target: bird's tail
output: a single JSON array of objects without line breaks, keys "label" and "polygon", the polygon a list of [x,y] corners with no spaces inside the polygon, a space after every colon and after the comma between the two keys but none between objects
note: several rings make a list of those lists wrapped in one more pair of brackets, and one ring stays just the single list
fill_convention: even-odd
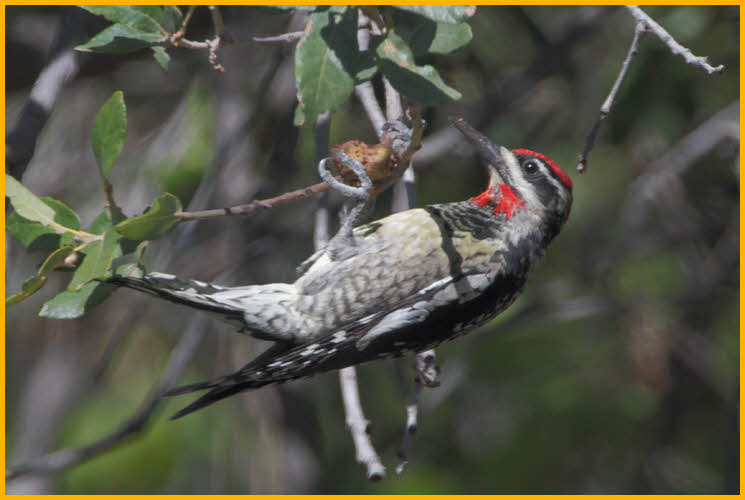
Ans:
[{"label": "bird's tail", "polygon": [[236,373],[206,381],[175,387],[165,392],[162,396],[169,397],[198,391],[212,389],[189,405],[175,413],[170,419],[175,420],[204,407],[242,391],[253,389],[281,381],[276,379],[257,376],[267,361],[292,349],[293,345],[289,343],[278,342],[266,350]]},{"label": "bird's tail", "polygon": [[231,295],[235,288],[224,287],[195,280],[183,279],[169,274],[159,273],[150,273],[141,278],[116,276],[109,279],[105,282],[133,289],[171,301],[220,315],[224,319],[234,322],[239,325],[243,325],[243,311],[239,304],[232,301]]}]

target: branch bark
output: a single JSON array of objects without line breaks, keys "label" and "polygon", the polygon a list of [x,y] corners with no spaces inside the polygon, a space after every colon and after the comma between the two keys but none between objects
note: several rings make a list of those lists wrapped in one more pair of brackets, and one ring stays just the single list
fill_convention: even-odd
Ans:
[{"label": "branch bark", "polygon": [[[355,367],[347,367],[339,371],[340,388],[346,417],[346,423],[352,436],[356,452],[357,461],[366,467],[368,480],[380,480],[385,475],[385,468],[373,446],[368,433],[369,421],[365,418],[360,399]],[[326,197],[323,197],[315,213],[314,244],[316,251],[325,246],[329,240],[329,214]],[[316,157],[319,163],[324,162],[328,155],[330,121],[329,112],[318,116],[315,129],[316,149]]]},{"label": "branch bark", "polygon": [[639,42],[646,31],[645,24],[640,22],[636,25],[633,38],[630,47],[624,60],[618,75],[608,95],[600,108],[599,116],[587,137],[585,147],[580,154],[577,169],[580,173],[584,173],[587,168],[587,157],[589,153],[593,148],[598,131],[602,122],[608,115],[616,99],[619,89],[627,74],[631,62],[633,58],[638,52],[638,48]]},{"label": "branch bark", "polygon": [[667,45],[669,49],[673,54],[683,57],[686,63],[703,69],[709,74],[718,73],[725,69],[725,65],[719,65],[714,67],[709,64],[707,58],[696,56],[687,48],[678,43],[663,27],[656,22],[637,6],[629,5],[626,8],[629,12],[639,23],[643,23],[647,29],[656,35],[661,41]]}]

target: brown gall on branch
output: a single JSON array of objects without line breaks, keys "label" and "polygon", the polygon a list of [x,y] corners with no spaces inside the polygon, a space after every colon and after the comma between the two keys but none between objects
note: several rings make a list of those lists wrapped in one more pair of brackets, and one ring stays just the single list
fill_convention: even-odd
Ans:
[{"label": "brown gall on branch", "polygon": [[[341,174],[335,179],[343,181],[348,186],[355,187],[359,185],[358,177],[343,162],[340,152],[361,163],[373,184],[372,196],[376,196],[392,184],[391,179],[397,180],[404,172],[399,166],[407,163],[421,144],[421,122],[418,127],[414,126],[413,133],[418,142],[404,140],[400,145],[401,134],[394,130],[382,133],[384,138],[383,143],[370,145],[358,140],[352,140],[335,146],[331,149],[334,163]],[[218,217],[239,215],[252,216],[262,211],[291,202],[317,195],[330,189],[328,182],[322,182],[304,188],[288,192],[278,196],[231,207],[191,212],[181,211],[174,214],[183,221],[205,220]],[[414,112],[415,124],[421,121],[418,112]],[[396,153],[396,149],[400,149],[400,155]]]}]

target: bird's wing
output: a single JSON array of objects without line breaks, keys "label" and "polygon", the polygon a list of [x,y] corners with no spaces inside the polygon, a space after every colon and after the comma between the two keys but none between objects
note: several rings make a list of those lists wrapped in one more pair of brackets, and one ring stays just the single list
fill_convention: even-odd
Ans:
[{"label": "bird's wing", "polygon": [[[333,260],[325,255],[319,256],[311,267],[294,283],[298,293],[297,309],[305,317],[311,318],[316,326],[315,333],[303,341],[310,341],[325,333],[339,329],[344,325],[385,310],[391,310],[399,303],[446,278],[482,273],[492,266],[489,260],[494,254],[493,244],[473,237],[467,230],[458,230],[437,205],[398,213],[356,229],[355,238],[360,249],[358,253],[343,260]],[[449,211],[458,204],[450,204]],[[491,221],[496,228],[498,222]]]},{"label": "bird's wing", "polygon": [[[239,392],[274,383],[279,383],[386,357],[399,356],[412,350],[414,346],[420,346],[423,351],[427,345],[410,334],[417,331],[416,326],[427,318],[438,296],[457,301],[460,297],[454,288],[466,286],[485,286],[485,282],[481,277],[470,275],[457,280],[448,277],[408,297],[389,308],[353,322],[314,341],[299,345],[283,344],[274,346],[236,372],[213,380],[172,389],[166,395],[174,395],[209,389],[207,393],[188,406],[176,413],[172,418],[178,418]],[[433,341],[439,338],[433,334]],[[425,335],[429,332],[418,332]]]}]

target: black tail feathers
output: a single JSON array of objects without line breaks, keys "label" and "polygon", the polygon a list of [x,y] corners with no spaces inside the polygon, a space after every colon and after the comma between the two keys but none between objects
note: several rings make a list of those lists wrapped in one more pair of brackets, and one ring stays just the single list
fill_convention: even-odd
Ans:
[{"label": "black tail feathers", "polygon": [[164,396],[174,396],[202,390],[211,390],[189,405],[173,415],[169,420],[175,420],[204,407],[242,391],[259,388],[266,385],[282,381],[270,378],[256,378],[256,374],[261,371],[265,364],[269,363],[278,355],[287,351],[292,348],[292,344],[279,342],[274,344],[237,372],[229,375],[206,381],[175,387],[165,392]]}]

